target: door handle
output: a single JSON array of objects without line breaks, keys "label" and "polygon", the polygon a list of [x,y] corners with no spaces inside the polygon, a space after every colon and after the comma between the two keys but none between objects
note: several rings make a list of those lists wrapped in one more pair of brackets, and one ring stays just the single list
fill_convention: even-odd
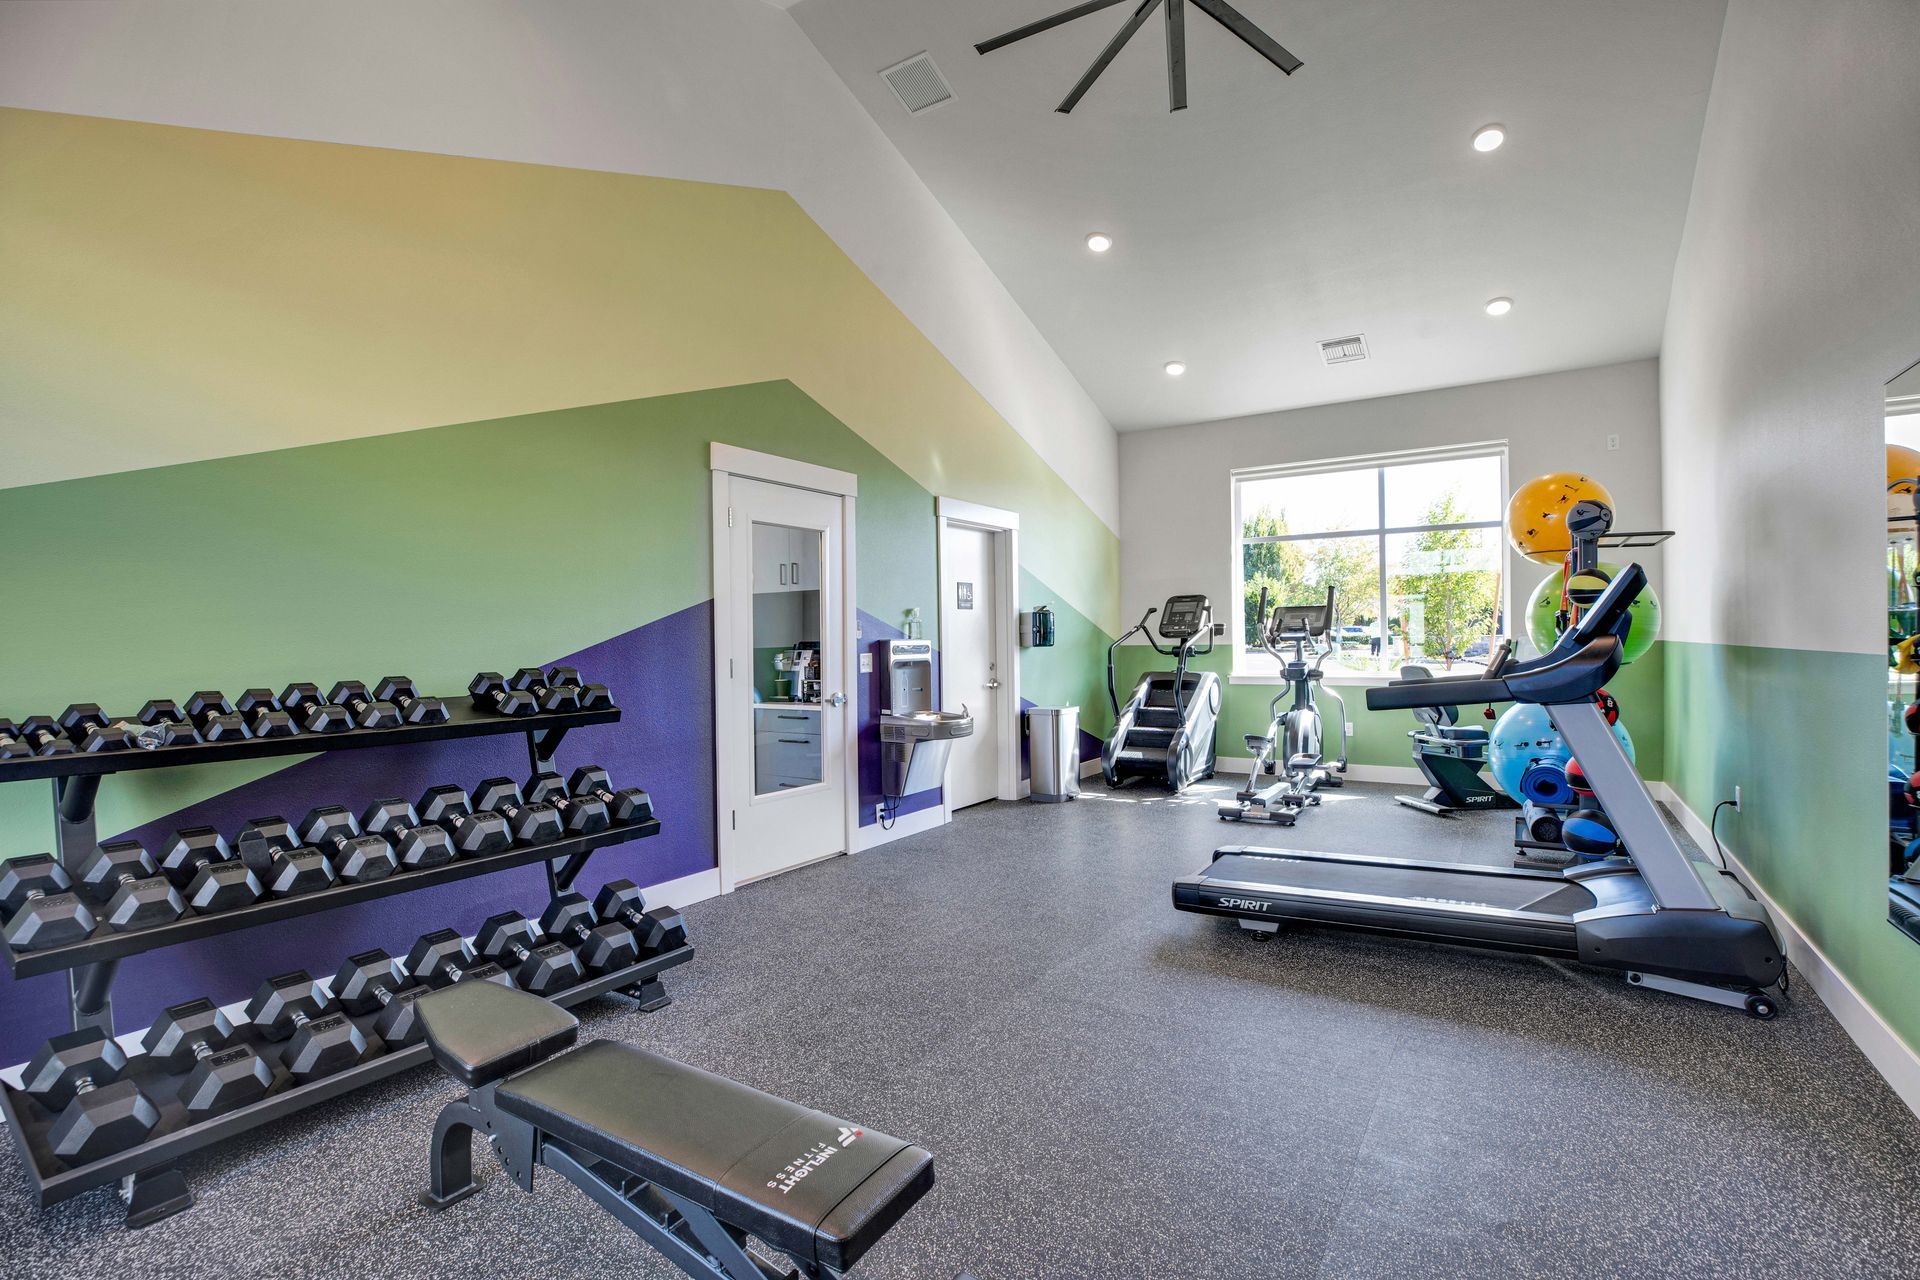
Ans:
[{"label": "door handle", "polygon": [[847,701],[846,694],[837,692],[826,699],[828,704],[837,708],[845,705]]},{"label": "door handle", "polygon": [[1000,688],[1002,683],[995,679],[989,679],[984,686],[990,690],[994,690]]},{"label": "door handle", "polygon": [[799,585],[800,581],[800,569],[799,562],[791,562],[791,581],[793,585]]},{"label": "door handle", "polygon": [[787,581],[787,567],[785,562],[781,562],[779,566],[779,585],[786,585]]}]

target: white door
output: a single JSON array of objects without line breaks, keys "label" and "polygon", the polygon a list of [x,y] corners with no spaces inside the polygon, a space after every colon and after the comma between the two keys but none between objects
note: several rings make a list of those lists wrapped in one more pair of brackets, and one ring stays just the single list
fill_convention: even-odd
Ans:
[{"label": "white door", "polygon": [[945,785],[946,805],[954,810],[997,798],[999,788],[1000,676],[996,663],[996,641],[1005,622],[996,616],[999,593],[995,574],[994,533],[954,522],[943,522],[941,556],[942,598],[940,642],[944,707],[957,710],[963,703],[975,718],[973,735],[953,742]]},{"label": "white door", "polygon": [[[841,630],[844,585],[837,570],[842,561],[844,526],[840,497],[731,475],[727,480],[731,546],[728,674],[719,692],[717,714],[734,718],[729,741],[749,745],[720,766],[734,772],[722,787],[722,822],[730,827],[728,879],[737,885],[847,850],[846,743],[848,714]],[[798,564],[809,565],[814,587],[796,586]]]}]

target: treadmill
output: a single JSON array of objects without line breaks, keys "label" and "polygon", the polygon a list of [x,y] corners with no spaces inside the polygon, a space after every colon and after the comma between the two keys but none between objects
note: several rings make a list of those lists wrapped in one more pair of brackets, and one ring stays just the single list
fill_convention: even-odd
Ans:
[{"label": "treadmill", "polygon": [[1560,871],[1240,846],[1218,848],[1209,867],[1172,885],[1173,904],[1180,910],[1231,917],[1246,929],[1269,935],[1290,922],[1532,954],[1623,971],[1631,983],[1735,1008],[1761,1019],[1774,1017],[1778,1002],[1766,991],[1784,976],[1784,953],[1762,906],[1733,875],[1680,849],[1593,698],[1619,668],[1630,620],[1629,607],[1646,585],[1645,571],[1635,563],[1618,574],[1601,596],[1546,655],[1519,663],[1502,654],[1484,675],[1400,681],[1367,690],[1369,709],[1384,710],[1514,701],[1545,705],[1620,834],[1624,855]]}]

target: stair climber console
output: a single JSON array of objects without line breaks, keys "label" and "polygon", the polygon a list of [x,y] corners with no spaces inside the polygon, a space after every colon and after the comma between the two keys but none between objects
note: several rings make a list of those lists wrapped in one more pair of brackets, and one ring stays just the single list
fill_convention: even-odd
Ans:
[{"label": "stair climber console", "polygon": [[[1149,624],[1157,610],[1149,608],[1138,623],[1108,647],[1107,682],[1116,724],[1102,751],[1102,770],[1110,788],[1136,777],[1152,778],[1179,792],[1195,781],[1212,776],[1215,766],[1215,732],[1222,694],[1217,673],[1188,670],[1191,657],[1207,655],[1225,628],[1213,622],[1209,598],[1198,594],[1171,596],[1159,611],[1158,642]],[[1158,654],[1175,659],[1175,670],[1144,673],[1125,705],[1118,699],[1114,668],[1114,650],[1138,632]]]}]

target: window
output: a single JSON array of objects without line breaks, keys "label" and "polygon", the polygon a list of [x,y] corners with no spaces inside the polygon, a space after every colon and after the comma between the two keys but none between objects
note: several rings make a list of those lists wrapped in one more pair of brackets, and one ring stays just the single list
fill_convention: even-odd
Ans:
[{"label": "window", "polygon": [[1324,664],[1328,673],[1395,674],[1402,665],[1419,662],[1445,674],[1481,671],[1494,641],[1506,633],[1505,446],[1489,444],[1233,473],[1236,675],[1269,677],[1278,673],[1277,661],[1261,649],[1257,633],[1257,608],[1263,587],[1272,603],[1305,604],[1323,601],[1329,584],[1335,589],[1334,651]]}]

